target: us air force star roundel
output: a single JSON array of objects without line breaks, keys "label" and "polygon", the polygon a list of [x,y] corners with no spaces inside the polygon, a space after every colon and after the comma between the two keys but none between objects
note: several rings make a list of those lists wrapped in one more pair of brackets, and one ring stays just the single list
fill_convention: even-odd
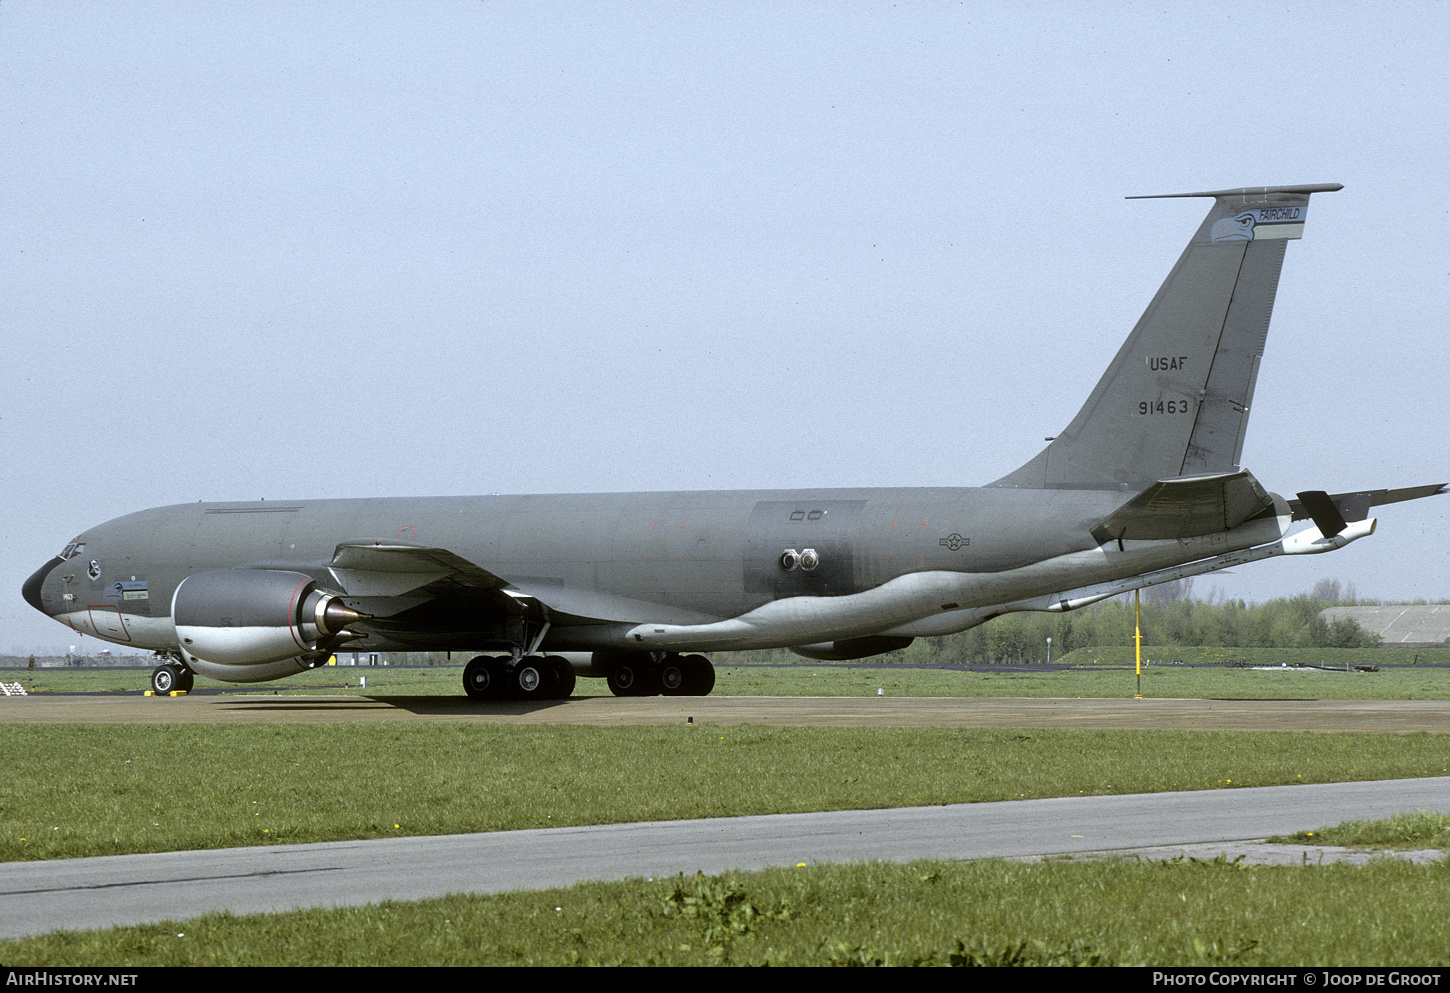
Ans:
[{"label": "us air force star roundel", "polygon": [[946,537],[939,539],[939,545],[946,547],[953,551],[957,551],[962,547],[969,544],[969,539],[964,537],[959,534],[954,532]]}]

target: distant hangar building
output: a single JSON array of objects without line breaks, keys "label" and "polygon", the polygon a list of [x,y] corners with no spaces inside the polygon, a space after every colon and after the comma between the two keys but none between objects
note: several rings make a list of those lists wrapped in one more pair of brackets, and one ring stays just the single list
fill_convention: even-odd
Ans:
[{"label": "distant hangar building", "polygon": [[1450,604],[1426,604],[1421,605],[1377,606],[1343,606],[1331,607],[1321,611],[1320,616],[1329,624],[1344,618],[1353,619],[1361,628],[1381,635],[1383,647],[1419,648],[1450,648]]}]

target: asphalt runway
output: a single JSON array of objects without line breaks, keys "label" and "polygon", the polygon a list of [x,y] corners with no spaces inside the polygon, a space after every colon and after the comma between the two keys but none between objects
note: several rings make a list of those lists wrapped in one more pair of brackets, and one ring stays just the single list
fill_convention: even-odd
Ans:
[{"label": "asphalt runway", "polygon": [[[917,808],[695,820],[0,864],[0,937],[188,918],[216,910],[249,913],[572,885],[580,881],[877,859],[1035,857],[1098,852],[1211,858],[1220,852],[1299,862],[1341,857],[1326,849],[1268,849],[1255,843],[1269,835],[1418,810],[1450,811],[1450,777],[1427,779],[1122,796],[1061,798]],[[1349,732],[1450,732],[1450,702],[936,698],[581,698],[553,703],[480,705],[449,697],[290,696],[228,693],[168,699],[116,694],[52,695],[0,699],[0,723],[250,723],[407,720],[612,725],[685,722],[760,725],[1153,728]]]},{"label": "asphalt runway", "polygon": [[351,721],[430,721],[614,726],[687,722],[792,726],[850,726],[1138,729],[1350,732],[1367,733],[1450,732],[1450,701],[950,698],[860,697],[586,697],[534,703],[475,703],[461,696],[272,695],[230,692],[170,698],[145,697],[138,694],[48,694],[19,698],[0,698],[0,723],[273,723]]},{"label": "asphalt runway", "polygon": [[[1184,854],[1205,858],[1242,851],[1238,843],[1357,818],[1380,818],[1402,811],[1431,810],[1450,813],[1450,776],[1430,779],[1136,795],[1043,799],[928,807],[645,823],[0,864],[0,937],[188,918],[223,909],[238,914],[428,898],[453,893],[491,893],[561,887],[584,881],[866,860],[1029,858],[1087,852],[1125,853],[1150,847],[1149,858]],[[1276,845],[1289,863],[1317,863],[1326,850]]]}]

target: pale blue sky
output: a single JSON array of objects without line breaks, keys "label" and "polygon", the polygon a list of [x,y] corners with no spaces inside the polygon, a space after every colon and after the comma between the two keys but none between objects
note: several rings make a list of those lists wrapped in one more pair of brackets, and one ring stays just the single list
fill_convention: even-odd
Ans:
[{"label": "pale blue sky", "polygon": [[[1445,4],[1051,4],[9,3],[0,6],[0,337],[0,453],[0,652],[63,649],[77,639],[20,600],[22,580],[86,526],[151,505],[217,499],[859,485],[979,485],[1016,468],[1071,419],[1207,209],[1204,201],[1125,201],[1122,197],[1250,185],[1341,182],[1345,191],[1314,197],[1305,239],[1290,246],[1245,451],[1245,466],[1281,494],[1450,480],[1445,393],[1450,274],[1446,165],[1450,142],[1450,11]],[[1364,597],[1450,597],[1450,497],[1383,509],[1378,534],[1334,555],[1263,563],[1197,583],[1255,601],[1304,591],[1324,576],[1352,582]]]}]

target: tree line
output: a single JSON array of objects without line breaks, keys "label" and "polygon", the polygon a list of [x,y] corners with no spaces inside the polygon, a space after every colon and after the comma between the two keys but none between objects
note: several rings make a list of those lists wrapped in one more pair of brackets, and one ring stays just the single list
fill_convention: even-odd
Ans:
[{"label": "tree line", "polygon": [[[1376,602],[1325,594],[1342,592],[1336,587],[1253,604],[1240,599],[1194,600],[1187,586],[1142,596],[1141,626],[1144,645],[1292,648],[1296,647],[1377,648],[1381,637],[1348,618],[1328,623],[1319,615],[1325,608],[1338,605],[1380,605]],[[1000,663],[1042,662],[1046,659],[1048,637],[1054,659],[1082,647],[1134,644],[1134,601],[1131,594],[1067,613],[1020,612],[1003,615],[977,627],[954,635],[918,640],[928,656]]]}]

